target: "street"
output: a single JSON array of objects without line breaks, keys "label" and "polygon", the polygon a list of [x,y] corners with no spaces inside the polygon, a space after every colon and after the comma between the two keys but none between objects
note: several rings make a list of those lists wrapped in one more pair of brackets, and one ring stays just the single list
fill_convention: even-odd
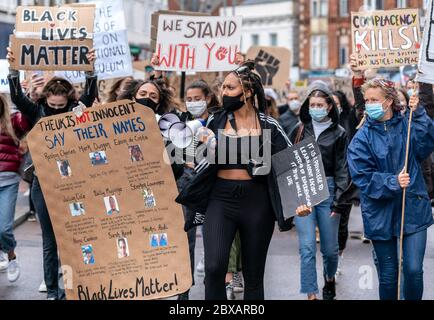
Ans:
[{"label": "street", "polygon": [[[343,274],[337,278],[337,300],[378,300],[378,283],[371,253],[372,244],[365,244],[358,238],[362,231],[362,224],[359,207],[355,207],[352,212],[349,226],[350,236],[344,256]],[[17,251],[21,267],[21,276],[16,283],[9,283],[5,273],[0,274],[0,300],[10,299],[17,300],[42,300],[46,298],[45,293],[39,293],[38,288],[43,278],[42,257],[42,247],[41,232],[38,222],[26,222],[15,229],[18,243]],[[298,244],[295,230],[282,233],[276,229],[274,233],[268,254],[265,276],[265,296],[267,300],[303,300],[306,296],[299,294],[299,267]],[[428,231],[428,243],[425,257],[424,268],[425,272],[424,276],[425,286],[424,299],[434,299],[434,227]],[[195,283],[190,292],[190,298],[196,300],[204,300],[203,274],[195,273]],[[317,269],[320,292],[323,284],[321,273],[322,262],[318,246],[317,259]],[[202,239],[198,231],[196,250],[196,264],[199,260],[203,246]],[[24,200],[18,201],[17,210],[23,211]],[[237,299],[242,299],[242,293],[235,293]]]}]

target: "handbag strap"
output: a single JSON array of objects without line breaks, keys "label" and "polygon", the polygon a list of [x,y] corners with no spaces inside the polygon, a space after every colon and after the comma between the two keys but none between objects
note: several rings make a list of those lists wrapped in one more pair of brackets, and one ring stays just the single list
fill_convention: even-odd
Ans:
[{"label": "handbag strap", "polygon": [[298,129],[297,134],[295,140],[295,144],[298,144],[300,142],[304,129],[304,123],[301,123]]}]

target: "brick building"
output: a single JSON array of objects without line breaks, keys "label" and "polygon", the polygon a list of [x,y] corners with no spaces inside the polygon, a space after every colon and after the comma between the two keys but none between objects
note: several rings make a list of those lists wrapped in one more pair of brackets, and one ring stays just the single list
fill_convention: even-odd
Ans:
[{"label": "brick building", "polygon": [[351,30],[350,17],[352,11],[360,11],[364,8],[371,10],[387,10],[397,8],[421,8],[421,14],[425,6],[425,0],[314,0],[300,0],[300,38],[299,42],[300,50],[300,68],[304,70],[320,70],[333,72],[336,69],[344,67],[348,62],[349,56],[351,52]]}]

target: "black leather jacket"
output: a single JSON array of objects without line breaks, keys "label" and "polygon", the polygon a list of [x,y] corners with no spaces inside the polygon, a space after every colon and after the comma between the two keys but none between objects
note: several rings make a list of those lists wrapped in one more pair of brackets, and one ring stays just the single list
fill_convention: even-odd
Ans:
[{"label": "black leather jacket", "polygon": [[[347,136],[344,128],[339,125],[339,113],[333,99],[331,99],[333,106],[328,116],[333,120],[331,126],[321,133],[317,140],[321,153],[325,171],[326,177],[333,177],[335,181],[335,196],[331,210],[338,213],[343,213],[343,205],[347,202],[340,198],[349,185],[349,176],[346,156],[348,144]],[[326,85],[321,82],[314,82],[309,88],[306,98],[300,110],[300,118],[301,122],[297,126],[292,132],[289,139],[294,143],[301,124],[304,126],[300,141],[310,136],[314,136],[314,131],[311,117],[309,113],[309,97],[313,91],[320,90],[332,98],[332,93]]]},{"label": "black leather jacket", "polygon": [[[11,98],[12,102],[16,105],[20,112],[26,116],[32,127],[42,118],[44,117],[53,115],[53,109],[47,106],[46,101],[36,102],[36,103],[29,99],[24,93],[21,87],[18,71],[12,70],[8,76]],[[92,106],[97,95],[97,76],[86,73],[85,88],[79,100],[87,107],[91,107]],[[72,111],[72,109],[78,105],[78,101],[74,101],[70,100],[65,108],[57,112],[60,113],[64,113]]]},{"label": "black leather jacket", "polygon": [[[187,217],[185,227],[186,231],[191,228],[202,223],[207,208],[209,197],[216,179],[219,165],[215,164],[204,163],[206,159],[204,161],[198,164],[195,169],[195,174],[190,182],[180,193],[176,199],[177,202],[188,207],[193,214]],[[280,230],[285,231],[290,230],[292,226],[292,218],[285,220],[284,216],[276,177],[272,169],[266,177],[266,181],[273,211],[275,215]],[[261,128],[271,130],[271,153],[274,154],[292,145],[281,127],[275,119],[258,112]],[[218,129],[224,129],[228,118],[227,112],[222,109],[209,117],[207,126],[218,136]]]}]

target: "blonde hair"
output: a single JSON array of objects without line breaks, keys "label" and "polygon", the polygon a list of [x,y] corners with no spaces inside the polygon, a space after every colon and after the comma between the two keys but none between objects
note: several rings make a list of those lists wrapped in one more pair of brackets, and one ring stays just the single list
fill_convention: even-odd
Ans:
[{"label": "blonde hair", "polygon": [[9,104],[8,104],[5,96],[4,95],[0,95],[0,134],[10,136],[17,145],[19,144],[19,140],[16,135],[12,125],[10,112],[9,108]]},{"label": "blonde hair", "polygon": [[[386,99],[392,100],[392,109],[395,113],[395,111],[401,111],[402,107],[399,99],[397,90],[393,82],[391,81],[380,78],[375,78],[371,80],[362,85],[362,91],[363,95],[368,89],[372,89],[379,88],[383,91]],[[366,113],[365,113],[359,124],[356,129],[360,129],[366,121]]]}]

